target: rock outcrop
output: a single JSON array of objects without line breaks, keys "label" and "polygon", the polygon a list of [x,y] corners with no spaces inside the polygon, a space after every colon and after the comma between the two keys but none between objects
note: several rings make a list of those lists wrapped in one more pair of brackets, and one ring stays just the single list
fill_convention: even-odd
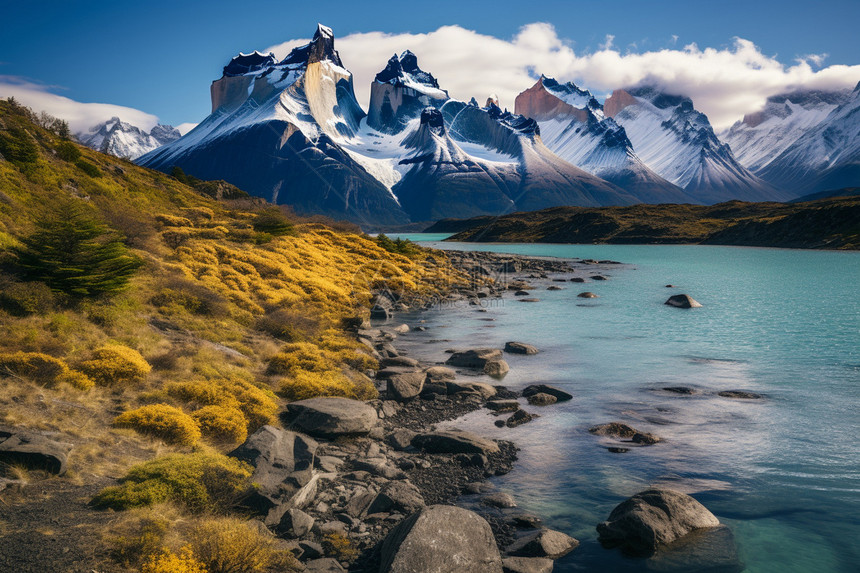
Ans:
[{"label": "rock outcrop", "polygon": [[465,509],[451,506],[434,505],[427,507],[405,519],[392,530],[382,544],[380,573],[461,573],[465,572],[502,573],[502,560],[489,524],[478,515]]},{"label": "rock outcrop", "polygon": [[285,424],[297,428],[310,435],[324,437],[335,437],[343,435],[357,435],[369,433],[378,423],[378,416],[375,409],[361,401],[337,397],[320,397],[288,403],[286,411],[282,416]]},{"label": "rock outcrop", "polygon": [[670,490],[654,488],[641,492],[621,503],[611,512],[607,520],[597,526],[600,542],[607,547],[620,547],[629,554],[646,556],[698,529],[720,526],[719,520],[701,504],[690,496]]},{"label": "rock outcrop", "polygon": [[34,431],[11,427],[0,427],[0,463],[15,465],[20,465],[30,470],[40,470],[59,475],[65,474],[68,456],[72,448],[72,444],[61,442],[47,437]]}]

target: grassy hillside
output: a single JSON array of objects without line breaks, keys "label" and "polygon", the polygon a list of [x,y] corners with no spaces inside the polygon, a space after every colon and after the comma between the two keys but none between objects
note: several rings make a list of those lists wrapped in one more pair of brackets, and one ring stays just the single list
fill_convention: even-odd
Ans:
[{"label": "grassy hillside", "polygon": [[484,242],[608,243],[625,244],[706,244],[802,248],[860,249],[860,196],[831,198],[797,204],[728,202],[711,206],[685,205],[643,205],[597,208],[561,207],[526,213],[516,213],[499,217],[482,217],[466,220],[439,221],[425,232],[456,232],[449,240]]},{"label": "grassy hillside", "polygon": [[[386,286],[416,304],[442,290],[456,275],[444,258],[361,235],[353,228],[300,219],[251,199],[230,185],[172,177],[78,146],[36,123],[39,118],[13,102],[0,102],[0,424],[49,431],[74,444],[64,482],[85,485],[124,475],[132,465],[158,457],[162,466],[134,471],[171,473],[178,468],[220,468],[239,480],[248,478],[243,467],[227,467],[222,455],[264,423],[278,423],[275,415],[285,401],[319,395],[374,398],[376,390],[363,371],[377,364],[346,328],[367,318],[373,290]],[[194,545],[194,531],[208,531],[209,541],[223,534],[232,539],[257,535],[234,518],[216,517],[168,494],[163,482],[149,482],[129,506],[161,503],[160,508],[129,517],[107,529],[124,531],[122,541],[107,532],[93,543],[107,543],[115,549],[113,567],[103,563],[99,570],[194,571],[183,543]],[[38,479],[23,468],[4,467],[7,477]],[[277,566],[274,557],[254,571]],[[210,196],[234,198],[219,202]]]}]

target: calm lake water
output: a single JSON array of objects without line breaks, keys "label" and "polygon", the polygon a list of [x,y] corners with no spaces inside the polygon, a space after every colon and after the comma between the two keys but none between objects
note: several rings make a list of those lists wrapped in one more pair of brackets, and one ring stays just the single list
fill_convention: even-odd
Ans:
[{"label": "calm lake water", "polygon": [[[576,396],[572,401],[542,409],[526,406],[542,417],[515,429],[498,429],[485,409],[453,424],[491,437],[511,439],[524,448],[513,472],[494,481],[501,490],[514,494],[521,508],[541,514],[549,526],[574,535],[583,545],[556,564],[556,571],[644,571],[645,564],[599,547],[594,529],[620,501],[652,484],[660,484],[692,494],[732,529],[746,571],[759,573],[860,572],[860,253],[698,246],[526,245],[433,243],[429,246],[446,249],[479,250],[570,258],[612,259],[626,265],[600,267],[610,281],[568,284],[560,291],[532,290],[542,302],[526,304],[507,296],[502,301],[485,299],[487,313],[462,305],[410,315],[407,320],[426,320],[427,332],[411,332],[398,340],[412,356],[442,363],[447,347],[501,346],[510,339],[536,344],[542,352],[535,356],[506,355],[512,370],[502,383],[516,389],[537,381],[558,385]],[[663,437],[666,442],[620,454],[608,452],[604,441],[586,432],[591,425],[618,420]],[[687,311],[663,305],[669,295],[680,292],[691,295],[705,306]],[[765,395],[765,400],[734,400],[716,396],[717,391],[744,389]],[[682,385],[698,389],[694,396],[674,395],[661,388]],[[600,295],[596,300],[575,297],[585,289]],[[444,238],[439,235],[401,235],[415,240]]]}]

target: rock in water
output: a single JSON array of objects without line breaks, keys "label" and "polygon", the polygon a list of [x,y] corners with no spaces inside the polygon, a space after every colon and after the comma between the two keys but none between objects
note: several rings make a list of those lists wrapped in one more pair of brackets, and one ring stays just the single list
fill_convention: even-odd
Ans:
[{"label": "rock in water", "polygon": [[559,402],[571,400],[574,396],[558,388],[550,385],[542,384],[534,384],[527,387],[522,391],[522,395],[527,398],[531,397],[537,394],[542,393],[555,397]]},{"label": "rock in water", "polygon": [[513,341],[505,343],[504,351],[508,353],[518,354],[533,355],[539,352],[535,346],[520,342]]},{"label": "rock in water", "polygon": [[473,512],[453,506],[435,505],[427,507],[403,520],[391,531],[382,544],[380,573],[503,573],[502,560],[490,526],[485,520]]},{"label": "rock in water", "polygon": [[680,573],[694,571],[698,573],[741,573],[745,568],[738,555],[734,537],[730,529],[724,525],[711,528],[698,529],[681,538],[657,552],[645,562],[648,570],[657,573]]},{"label": "rock in water", "polygon": [[698,308],[703,306],[687,294],[679,294],[671,296],[670,298],[663,304],[679,308]]},{"label": "rock in water", "polygon": [[449,365],[477,369],[483,369],[488,362],[502,360],[502,352],[494,348],[479,348],[462,351],[457,351],[452,354],[445,363]]},{"label": "rock in water", "polygon": [[555,396],[541,392],[527,396],[527,400],[530,405],[541,406],[545,406],[553,404],[559,400]]},{"label": "rock in water", "polygon": [[540,529],[519,539],[507,548],[506,552],[512,556],[535,557],[540,557],[552,559],[557,559],[571,552],[579,545],[579,541],[561,532],[548,529]]},{"label": "rock in water", "polygon": [[367,434],[378,422],[378,416],[375,409],[361,401],[337,397],[322,397],[298,401],[287,404],[287,410],[282,416],[285,424],[294,426],[313,436],[332,437],[344,435]]},{"label": "rock in water", "polygon": [[607,521],[600,523],[597,527],[600,542],[607,547],[621,547],[624,551],[633,555],[644,556],[652,555],[660,548],[698,529],[720,526],[719,520],[701,504],[690,496],[671,490],[654,488],[639,493],[621,503],[611,512]]},{"label": "rock in water", "polygon": [[588,292],[583,292],[578,294],[577,297],[582,298],[598,298],[598,295],[595,294],[587,291]]},{"label": "rock in water", "polygon": [[762,395],[757,393],[741,390],[730,390],[728,391],[722,391],[718,392],[718,396],[726,398],[739,399],[752,400],[756,400],[764,398]]},{"label": "rock in water", "polygon": [[55,441],[37,433],[17,428],[7,427],[0,427],[0,463],[19,465],[32,470],[44,470],[54,474],[61,475],[65,473],[68,455],[72,448],[71,444]]},{"label": "rock in water", "polygon": [[513,428],[531,421],[537,416],[530,414],[524,410],[520,409],[513,413],[505,422],[505,425],[510,428]]},{"label": "rock in water", "polygon": [[503,378],[510,370],[510,368],[506,361],[502,360],[493,360],[486,363],[483,368],[484,373],[494,378]]}]

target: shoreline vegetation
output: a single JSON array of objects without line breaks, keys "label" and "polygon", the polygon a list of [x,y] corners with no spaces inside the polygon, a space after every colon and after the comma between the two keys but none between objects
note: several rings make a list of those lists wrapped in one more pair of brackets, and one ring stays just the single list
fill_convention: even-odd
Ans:
[{"label": "shoreline vegetation", "polygon": [[[26,573],[54,570],[111,573],[197,573],[315,571],[449,571],[453,562],[463,571],[513,572],[552,571],[553,561],[576,549],[577,540],[541,525],[540,517],[515,510],[517,501],[487,485],[487,478],[511,471],[518,446],[464,432],[437,429],[435,425],[483,407],[498,414],[497,425],[512,428],[530,421],[536,410],[573,397],[562,390],[541,384],[513,392],[502,385],[473,381],[476,371],[501,380],[509,369],[503,353],[538,353],[524,340],[499,348],[456,349],[444,364],[422,364],[398,350],[395,339],[422,324],[397,324],[398,313],[449,303],[469,304],[479,310],[482,299],[514,295],[524,302],[532,282],[553,290],[578,267],[618,264],[612,261],[568,261],[487,253],[439,252],[382,236],[370,238],[351,225],[297,215],[250,198],[231,185],[154,172],[73,144],[62,127],[10,101],[0,101],[0,423],[0,568]],[[716,519],[689,497],[650,489],[629,503],[667,507],[660,518],[628,528],[623,503],[602,526],[607,543],[643,556],[671,540],[695,529],[713,527]],[[593,433],[637,447],[655,444],[660,438],[611,423],[593,427]],[[481,495],[481,514],[455,505],[462,494]],[[708,542],[731,561],[726,545]]]},{"label": "shoreline vegetation", "polygon": [[709,206],[668,204],[594,208],[572,207],[558,207],[539,211],[508,214],[497,217],[486,216],[460,220],[448,219],[439,221],[422,231],[426,233],[454,233],[447,241],[582,244],[688,244],[852,250],[860,250],[860,199],[855,188],[831,192],[835,196],[796,203],[754,203],[734,201]]}]

